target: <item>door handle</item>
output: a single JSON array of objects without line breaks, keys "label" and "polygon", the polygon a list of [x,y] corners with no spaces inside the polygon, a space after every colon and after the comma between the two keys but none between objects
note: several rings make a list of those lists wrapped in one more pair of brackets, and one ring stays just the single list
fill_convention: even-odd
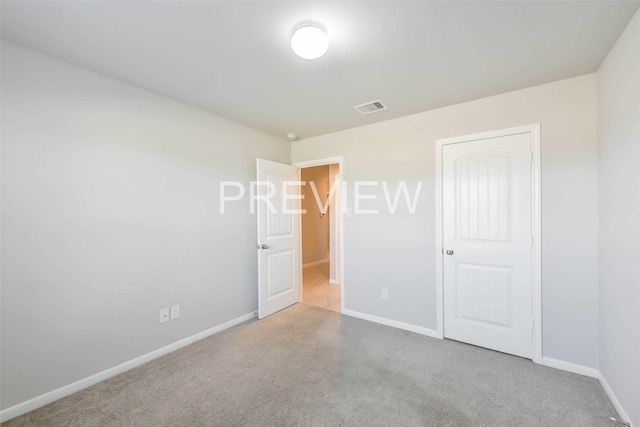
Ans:
[{"label": "door handle", "polygon": [[269,249],[269,246],[265,244],[262,244],[260,247],[260,249]]},{"label": "door handle", "polygon": [[446,254],[449,255],[453,255],[454,253],[454,251],[452,250],[446,250]]}]

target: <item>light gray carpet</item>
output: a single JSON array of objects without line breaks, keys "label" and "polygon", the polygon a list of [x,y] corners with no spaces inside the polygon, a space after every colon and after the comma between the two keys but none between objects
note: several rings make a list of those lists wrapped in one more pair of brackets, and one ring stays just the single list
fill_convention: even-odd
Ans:
[{"label": "light gray carpet", "polygon": [[609,418],[615,411],[597,380],[537,365],[527,360],[447,340],[439,340],[345,316],[326,310],[299,304],[260,321],[253,321],[218,334],[3,424],[8,426],[395,426],[612,426]]}]

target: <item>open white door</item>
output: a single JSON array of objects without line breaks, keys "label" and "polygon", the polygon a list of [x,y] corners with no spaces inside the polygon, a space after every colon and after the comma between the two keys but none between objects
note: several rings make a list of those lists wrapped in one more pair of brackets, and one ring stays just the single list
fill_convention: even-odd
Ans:
[{"label": "open white door", "polygon": [[299,214],[300,204],[300,186],[296,185],[299,180],[299,169],[293,166],[261,159],[257,159],[257,191],[258,245],[258,318],[261,319],[298,302],[300,298],[300,278],[301,274]]}]

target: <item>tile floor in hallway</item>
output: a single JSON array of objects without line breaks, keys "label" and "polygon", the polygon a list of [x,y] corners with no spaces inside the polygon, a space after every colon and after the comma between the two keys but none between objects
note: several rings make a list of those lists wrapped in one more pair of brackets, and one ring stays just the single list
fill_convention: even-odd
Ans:
[{"label": "tile floor in hallway", "polygon": [[329,262],[308,267],[303,270],[303,303],[313,306],[337,312],[340,313],[340,285],[332,284],[329,283]]}]

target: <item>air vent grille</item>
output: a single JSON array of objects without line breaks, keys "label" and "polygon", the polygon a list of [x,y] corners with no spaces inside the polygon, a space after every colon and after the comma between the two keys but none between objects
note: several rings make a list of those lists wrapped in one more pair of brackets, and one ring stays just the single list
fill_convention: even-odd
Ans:
[{"label": "air vent grille", "polygon": [[374,101],[355,106],[354,107],[357,111],[364,115],[386,110],[389,108],[379,100]]}]

